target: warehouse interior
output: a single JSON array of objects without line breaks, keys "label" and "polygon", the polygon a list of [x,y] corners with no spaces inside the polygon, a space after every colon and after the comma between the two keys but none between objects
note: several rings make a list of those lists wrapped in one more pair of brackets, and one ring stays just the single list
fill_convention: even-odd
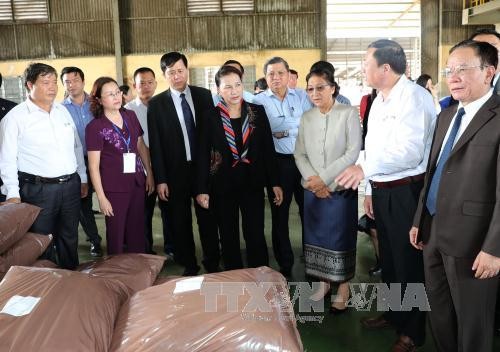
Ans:
[{"label": "warehouse interior", "polygon": [[[371,89],[364,83],[361,69],[367,46],[376,39],[385,38],[397,41],[404,49],[408,60],[409,76],[414,79],[424,72],[435,78],[439,98],[451,95],[441,74],[445,67],[449,49],[458,42],[467,38],[479,28],[493,28],[500,32],[500,0],[151,0],[0,0],[0,72],[3,76],[0,97],[19,103],[27,97],[22,75],[29,62],[41,62],[51,65],[59,72],[65,66],[78,66],[85,72],[86,92],[99,76],[114,77],[118,83],[132,86],[134,70],[145,65],[154,69],[158,84],[156,94],[169,88],[160,67],[160,58],[165,52],[176,51],[184,53],[189,61],[190,84],[206,88],[216,93],[214,77],[223,62],[229,59],[238,60],[245,68],[244,89],[253,92],[255,81],[264,76],[263,65],[271,56],[283,57],[298,74],[298,87],[306,88],[305,78],[311,65],[320,59],[331,62],[336,69],[335,76],[343,95],[349,98],[353,106],[358,106],[363,95],[370,93]],[[328,315],[330,301],[326,300],[322,311],[299,312],[298,301],[294,302],[296,324],[303,351],[386,351],[394,340],[395,334],[393,330],[367,331],[358,323],[361,318],[372,315],[375,308],[353,310],[340,316]],[[374,284],[380,281],[380,276],[369,275],[368,271],[376,261],[369,235],[358,232],[356,274],[352,282]],[[301,225],[297,205],[293,202],[290,211],[290,236],[296,261],[290,282],[312,282],[304,273],[304,263],[298,261],[302,254]],[[154,248],[158,255],[164,254],[160,211],[157,206],[153,219]],[[265,234],[270,255],[270,267],[279,269],[272,250],[270,205],[265,203]],[[80,226],[78,247],[80,263],[95,260],[89,253],[89,242]],[[183,268],[169,259],[162,268],[159,277],[181,276]],[[104,216],[98,212],[98,201],[93,201],[99,233],[104,237],[106,232]],[[426,342],[417,351],[430,352],[436,350],[428,327]],[[205,350],[225,350],[223,344],[210,346],[210,338],[207,334]],[[272,346],[248,346],[248,351],[273,351]],[[195,229],[196,257],[202,257],[199,235]],[[363,215],[364,192],[359,189],[359,216]],[[60,81],[56,102],[64,99],[64,90]],[[494,337],[494,351],[500,351],[500,334]],[[288,290],[291,297],[296,293],[296,286],[291,285]],[[185,351],[197,350],[194,343],[185,347]],[[168,337],[173,338],[184,331],[177,331]],[[165,345],[155,350],[170,350]],[[192,328],[198,329],[195,317]]]}]

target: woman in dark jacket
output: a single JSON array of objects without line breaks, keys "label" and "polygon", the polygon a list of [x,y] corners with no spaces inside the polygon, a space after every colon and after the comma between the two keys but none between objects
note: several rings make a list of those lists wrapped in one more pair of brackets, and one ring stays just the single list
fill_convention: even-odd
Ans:
[{"label": "woman in dark jacket", "polygon": [[239,232],[239,213],[241,211],[243,235],[246,243],[247,263],[249,267],[256,267],[268,264],[269,259],[264,234],[264,189],[267,185],[273,188],[275,204],[280,205],[283,199],[282,191],[278,184],[278,176],[276,166],[274,146],[268,120],[263,107],[246,102],[242,99],[243,87],[240,71],[230,66],[224,66],[216,73],[215,80],[222,99],[208,118],[206,125],[202,132],[198,163],[198,181],[197,200],[201,207],[213,209],[220,232],[224,266],[226,270],[238,269],[243,267],[240,251]]}]

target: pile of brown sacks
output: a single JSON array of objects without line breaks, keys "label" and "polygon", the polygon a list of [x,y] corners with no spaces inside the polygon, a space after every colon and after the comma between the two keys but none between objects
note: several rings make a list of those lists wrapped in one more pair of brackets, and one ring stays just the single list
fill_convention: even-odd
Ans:
[{"label": "pile of brown sacks", "polygon": [[43,235],[27,232],[40,212],[40,208],[24,203],[22,204],[8,204],[0,206],[0,279],[4,276],[11,266],[17,265],[30,266],[43,266],[50,265],[48,261],[37,261],[37,259],[47,248],[52,240],[52,236]]},{"label": "pile of brown sacks", "polygon": [[[119,351],[123,352],[184,351],[298,351],[303,350],[285,280],[281,274],[267,267],[231,271],[191,278],[156,278],[164,265],[164,257],[142,254],[125,254],[107,257],[95,262],[83,264],[75,271],[44,267],[12,266],[0,283],[0,351],[73,351]],[[33,236],[25,233],[16,240],[4,240],[5,213],[12,210],[0,207],[0,248],[7,247],[8,251],[24,238]],[[34,220],[38,210],[26,205],[20,205],[26,216]],[[229,285],[232,294],[224,294]],[[251,291],[261,288],[259,295]]]}]

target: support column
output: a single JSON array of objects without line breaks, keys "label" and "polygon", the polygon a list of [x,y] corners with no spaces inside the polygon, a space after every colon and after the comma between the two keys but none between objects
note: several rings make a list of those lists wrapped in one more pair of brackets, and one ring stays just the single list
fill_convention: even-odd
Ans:
[{"label": "support column", "polygon": [[327,61],[327,33],[326,35],[327,27],[327,1],[322,0],[318,0],[320,4],[320,9],[319,34],[320,54],[321,60]]},{"label": "support column", "polygon": [[115,60],[116,80],[120,86],[123,84],[123,63],[121,42],[120,27],[119,7],[118,0],[113,0],[112,4],[113,26],[113,34],[115,53]]},{"label": "support column", "polygon": [[427,73],[433,78],[433,82],[438,82],[439,78],[439,18],[439,2],[432,0],[421,0],[421,73]]}]

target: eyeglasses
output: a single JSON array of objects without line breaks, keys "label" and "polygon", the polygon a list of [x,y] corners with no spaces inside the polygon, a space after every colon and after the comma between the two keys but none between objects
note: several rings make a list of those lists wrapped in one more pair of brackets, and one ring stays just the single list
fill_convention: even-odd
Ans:
[{"label": "eyeglasses", "polygon": [[477,68],[483,69],[486,66],[480,65],[472,66],[461,65],[451,68],[447,67],[443,69],[442,74],[444,77],[448,78],[453,75],[464,76],[467,70],[471,70]]},{"label": "eyeglasses", "polygon": [[186,70],[184,69],[176,69],[178,70],[172,69],[173,70],[167,69],[166,73],[167,73],[168,76],[173,77],[176,75],[182,75],[184,74]]},{"label": "eyeglasses", "polygon": [[117,91],[104,94],[102,96],[105,98],[113,97],[113,98],[117,97],[121,97],[123,93],[122,91],[118,90]]},{"label": "eyeglasses", "polygon": [[306,91],[311,94],[316,90],[317,92],[321,93],[327,88],[325,87],[329,87],[332,85],[326,84],[322,85],[321,85],[314,87],[307,87]]}]

